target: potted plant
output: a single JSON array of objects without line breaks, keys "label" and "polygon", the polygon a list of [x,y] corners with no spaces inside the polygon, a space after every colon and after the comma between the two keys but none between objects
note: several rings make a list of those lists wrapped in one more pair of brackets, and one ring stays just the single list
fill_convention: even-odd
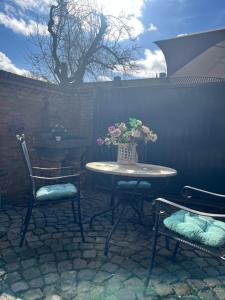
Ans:
[{"label": "potted plant", "polygon": [[138,144],[146,144],[151,141],[154,142],[157,140],[157,134],[152,131],[148,126],[143,125],[142,121],[135,118],[129,118],[128,122],[122,122],[116,123],[108,127],[108,132],[104,138],[100,137],[96,140],[98,145],[118,145],[118,151],[117,160],[119,163],[126,164],[134,163],[138,160],[136,148]]}]

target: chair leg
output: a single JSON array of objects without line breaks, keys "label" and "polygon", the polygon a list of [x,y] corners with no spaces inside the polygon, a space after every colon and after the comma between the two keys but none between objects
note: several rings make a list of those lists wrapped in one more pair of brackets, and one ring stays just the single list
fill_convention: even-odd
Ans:
[{"label": "chair leg", "polygon": [[157,240],[159,235],[158,234],[159,221],[159,217],[160,205],[158,204],[156,204],[155,209],[155,229],[153,237],[153,242],[151,256],[149,267],[149,269],[147,277],[145,284],[144,291],[144,295],[146,295],[147,288],[149,284],[151,277],[154,264],[155,256],[156,252]]},{"label": "chair leg", "polygon": [[110,206],[112,210],[112,217],[111,224],[114,225],[114,208],[113,208],[115,204],[115,194],[113,190],[112,192],[110,202]]},{"label": "chair leg", "polygon": [[145,283],[144,294],[146,294],[146,291],[150,281],[151,277],[154,264],[155,256],[156,252],[156,248],[157,244],[158,235],[159,234],[155,233],[153,239],[153,243],[151,255],[149,267],[148,275]]},{"label": "chair leg", "polygon": [[74,223],[77,223],[76,216],[75,207],[75,203],[74,205],[75,200],[70,201],[72,202],[72,209],[74,221]]},{"label": "chair leg", "polygon": [[30,220],[32,213],[32,209],[33,207],[32,206],[28,208],[24,222],[22,225],[23,228],[22,235],[20,242],[20,245],[18,246],[22,247],[23,245],[23,244],[25,237],[30,221]]},{"label": "chair leg", "polygon": [[81,236],[82,237],[82,241],[85,242],[85,240],[83,230],[83,226],[81,216],[80,200],[80,196],[78,199],[78,218],[80,230]]},{"label": "chair leg", "polygon": [[108,256],[106,255],[108,255],[109,243],[110,240],[112,235],[115,231],[116,230],[119,223],[124,213],[127,206],[125,205],[127,204],[122,204],[122,208],[120,213],[119,214],[118,218],[116,222],[113,226],[111,230],[106,239],[105,244],[104,251],[104,255]]},{"label": "chair leg", "polygon": [[168,237],[166,235],[165,238],[165,245],[167,250],[170,250],[170,242]]},{"label": "chair leg", "polygon": [[172,255],[172,261],[175,262],[177,252],[180,244],[179,241],[177,241]]}]

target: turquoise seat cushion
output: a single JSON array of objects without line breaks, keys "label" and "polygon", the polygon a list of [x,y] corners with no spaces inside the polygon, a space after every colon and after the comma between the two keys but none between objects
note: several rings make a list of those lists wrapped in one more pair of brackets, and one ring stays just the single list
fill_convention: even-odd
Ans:
[{"label": "turquoise seat cushion", "polygon": [[219,247],[225,245],[225,222],[219,221],[211,217],[207,217],[198,215],[183,210],[179,210],[168,217],[164,219],[164,225],[169,229],[187,238],[192,241],[196,241],[205,245],[213,247]]},{"label": "turquoise seat cushion", "polygon": [[72,184],[70,183],[66,183],[68,184],[59,184],[44,186],[37,190],[36,197],[36,198],[39,201],[52,200],[57,200],[69,198],[72,198],[77,195],[78,192],[76,187]]},{"label": "turquoise seat cushion", "polygon": [[[125,189],[127,190],[131,189],[135,189],[135,186],[138,190],[142,189],[141,190],[151,189],[149,188],[151,188],[151,184],[149,182],[145,181],[139,181],[139,183],[137,180],[123,181],[122,180],[117,182],[117,188],[121,189]],[[138,186],[136,187],[137,183],[138,183]]]}]

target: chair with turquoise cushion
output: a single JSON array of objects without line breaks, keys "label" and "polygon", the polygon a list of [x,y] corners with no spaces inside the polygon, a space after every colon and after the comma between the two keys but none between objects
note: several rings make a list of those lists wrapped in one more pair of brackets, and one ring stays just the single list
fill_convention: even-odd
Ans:
[{"label": "chair with turquoise cushion", "polygon": [[[39,204],[44,204],[48,205],[50,203],[62,201],[70,201],[72,204],[72,208],[74,223],[76,223],[75,202],[77,202],[78,222],[81,234],[82,240],[84,241],[83,227],[81,218],[80,195],[80,174],[70,174],[62,176],[50,177],[46,177],[33,175],[33,171],[51,172],[58,171],[71,171],[72,167],[50,168],[32,167],[31,162],[29,157],[29,153],[27,148],[24,134],[20,135],[17,135],[17,139],[21,148],[28,175],[30,180],[32,191],[32,195],[30,198],[28,206],[26,215],[24,221],[22,225],[21,233],[20,247],[22,247],[25,237],[30,221],[33,207]],[[37,189],[37,183],[43,182],[43,181],[51,183],[43,186]]]},{"label": "chair with turquoise cushion", "polygon": [[[172,255],[172,259],[175,259],[179,246],[182,243],[211,255],[212,255],[225,261],[225,213],[220,211],[214,212],[209,211],[209,207],[204,207],[200,210],[198,210],[161,198],[155,199],[155,221],[151,255],[148,276],[145,285],[145,292],[147,288],[151,277],[154,264],[158,237],[160,236],[164,236],[168,239],[176,240],[176,244]],[[193,195],[197,194],[220,202],[223,207],[225,202],[225,195],[221,194],[217,194],[189,186],[184,186],[183,192],[186,201],[191,201]],[[177,210],[171,214],[171,210]],[[197,202],[196,197],[195,200]]]}]

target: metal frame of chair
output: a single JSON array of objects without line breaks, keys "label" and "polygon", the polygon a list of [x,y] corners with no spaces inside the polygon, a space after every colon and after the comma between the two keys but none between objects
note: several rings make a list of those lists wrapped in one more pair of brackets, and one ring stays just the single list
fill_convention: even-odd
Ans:
[{"label": "metal frame of chair", "polygon": [[[171,257],[174,262],[179,247],[181,243],[185,244],[196,249],[204,252],[213,256],[221,259],[225,262],[225,252],[223,252],[224,248],[222,247],[217,248],[205,246],[205,245],[189,240],[178,234],[166,228],[162,223],[162,217],[166,217],[166,206],[174,209],[179,209],[196,214],[203,216],[218,218],[225,218],[225,214],[217,213],[210,213],[189,208],[190,207],[185,206],[175,203],[163,198],[157,198],[155,201],[155,221],[152,246],[149,268],[147,278],[145,284],[145,288],[144,293],[146,293],[147,288],[149,284],[151,277],[155,259],[157,242],[159,236],[164,236],[168,239],[171,239],[176,241],[175,247]],[[183,194],[187,201],[192,198],[191,194],[196,192],[204,195],[214,197],[221,200],[225,200],[225,195],[219,194],[214,193],[189,186],[185,186],[183,190]]]},{"label": "metal frame of chair", "polygon": [[[20,146],[22,154],[26,167],[29,178],[32,191],[32,194],[29,200],[27,211],[26,215],[21,228],[21,234],[20,247],[22,247],[27,231],[30,221],[33,207],[39,204],[46,204],[64,201],[71,201],[74,223],[76,223],[75,201],[77,204],[78,222],[81,234],[82,239],[83,243],[85,241],[84,236],[82,222],[81,214],[80,195],[80,174],[76,173],[67,175],[51,177],[46,177],[33,175],[33,171],[37,171],[46,172],[46,171],[51,172],[63,170],[64,171],[72,171],[74,167],[68,166],[69,167],[54,168],[32,167],[25,139],[25,135],[23,134],[21,135],[17,135],[16,137]],[[41,182],[42,181],[49,182],[50,184],[55,183],[64,182],[64,184],[66,180],[67,184],[69,179],[69,182],[74,184],[77,189],[77,194],[75,197],[55,200],[45,200],[41,202],[36,200],[37,185],[37,181]]]}]

